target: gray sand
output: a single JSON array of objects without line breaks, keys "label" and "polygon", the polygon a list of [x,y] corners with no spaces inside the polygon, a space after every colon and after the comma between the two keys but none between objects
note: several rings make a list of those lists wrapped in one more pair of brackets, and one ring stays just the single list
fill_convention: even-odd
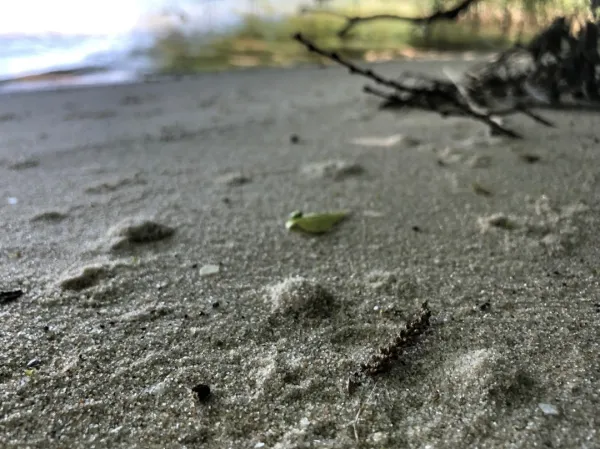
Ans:
[{"label": "gray sand", "polygon": [[[600,444],[600,302],[598,290],[599,166],[598,115],[575,113],[546,113],[559,127],[547,130],[520,116],[508,121],[527,136],[522,142],[488,137],[485,127],[466,119],[443,119],[427,112],[376,113],[376,103],[360,92],[364,81],[337,68],[239,72],[174,82],[2,96],[0,132],[0,290],[23,289],[23,297],[0,305],[0,445],[4,448],[42,447],[377,448],[539,447],[598,448]],[[429,331],[389,372],[364,383],[351,395],[344,389],[349,375],[396,334],[425,300],[433,312]],[[285,230],[286,215],[298,209],[308,212],[347,209],[353,214],[327,235],[312,238]],[[405,69],[440,74],[442,62],[411,62],[378,66],[390,76]],[[208,383],[211,396],[202,402],[191,388]],[[540,157],[528,164],[523,155]]]}]

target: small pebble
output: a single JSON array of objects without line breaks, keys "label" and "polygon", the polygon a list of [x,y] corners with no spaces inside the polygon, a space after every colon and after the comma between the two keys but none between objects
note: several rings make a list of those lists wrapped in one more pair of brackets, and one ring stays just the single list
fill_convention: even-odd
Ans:
[{"label": "small pebble", "polygon": [[491,190],[477,182],[473,182],[471,186],[474,192],[475,193],[482,196],[492,196],[493,194]]},{"label": "small pebble", "polygon": [[103,265],[91,265],[89,266],[79,267],[79,268],[71,272],[66,273],[59,281],[60,287],[64,290],[80,291],[96,285],[108,275],[108,270]]},{"label": "small pebble", "polygon": [[24,159],[14,163],[8,167],[9,169],[17,171],[19,170],[23,170],[27,169],[34,168],[40,165],[40,164],[39,160],[33,159]]},{"label": "small pebble", "polygon": [[39,222],[43,221],[52,222],[56,222],[61,221],[67,218],[68,214],[58,211],[49,210],[51,211],[42,212],[33,216],[30,220],[32,222]]},{"label": "small pebble", "polygon": [[220,265],[208,264],[200,268],[199,272],[200,276],[208,276],[216,274],[220,272]]},{"label": "small pebble", "polygon": [[472,168],[488,168],[490,167],[492,162],[492,158],[490,156],[484,155],[477,155],[473,157],[468,161],[468,165]]},{"label": "small pebble", "polygon": [[352,162],[340,160],[329,160],[327,161],[312,163],[305,165],[301,170],[303,174],[309,178],[313,178],[332,179],[338,181],[351,177],[359,176],[366,172],[365,168],[360,164]]},{"label": "small pebble", "polygon": [[544,414],[549,415],[558,415],[559,413],[556,407],[550,404],[544,403],[539,403],[538,405]]},{"label": "small pebble", "polygon": [[36,368],[40,366],[42,361],[37,358],[33,358],[27,363],[26,368],[29,369]]},{"label": "small pebble", "polygon": [[527,163],[532,164],[537,162],[541,159],[540,156],[539,156],[535,154],[529,154],[525,153],[520,155],[520,158]]},{"label": "small pebble", "polygon": [[309,419],[307,417],[303,417],[300,421],[300,426],[301,428],[305,428],[309,426],[311,424]]},{"label": "small pebble", "polygon": [[507,230],[512,230],[518,227],[517,223],[505,215],[501,213],[496,213],[489,216],[481,217],[478,218],[478,224],[480,227],[482,232],[488,231],[492,228],[499,228]]},{"label": "small pebble", "polygon": [[350,396],[354,394],[356,390],[360,385],[360,381],[350,376],[347,380],[345,384],[345,388],[348,395]]},{"label": "small pebble", "polygon": [[124,220],[109,230],[108,235],[119,239],[113,244],[113,249],[119,249],[129,244],[141,244],[153,242],[165,239],[172,236],[175,232],[174,228],[149,219],[138,217]]},{"label": "small pebble", "polygon": [[385,216],[382,212],[377,211],[373,210],[366,210],[362,213],[365,217],[374,218],[381,218]]},{"label": "small pebble", "polygon": [[404,143],[407,147],[413,147],[419,145],[420,141],[416,139],[400,134],[389,135],[391,136],[379,137],[362,137],[351,140],[350,143],[356,145],[374,147],[391,147],[400,143]]},{"label": "small pebble", "polygon": [[222,175],[218,177],[216,181],[221,184],[229,186],[240,186],[248,183],[253,180],[249,177],[244,175],[240,172],[231,172]]},{"label": "small pebble", "polygon": [[198,384],[192,388],[192,392],[196,393],[197,397],[200,402],[206,402],[209,398],[211,394],[211,391],[209,385],[203,384]]}]

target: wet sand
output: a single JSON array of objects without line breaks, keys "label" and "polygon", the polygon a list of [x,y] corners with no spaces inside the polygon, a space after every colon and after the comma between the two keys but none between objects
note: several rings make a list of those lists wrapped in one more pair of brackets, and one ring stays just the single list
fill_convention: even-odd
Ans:
[{"label": "wet sand", "polygon": [[[295,70],[261,70],[200,76],[192,80],[4,95],[0,104],[0,291],[23,291],[0,301],[0,445],[7,448],[38,447],[343,448],[366,447],[446,448],[600,447],[600,300],[598,291],[599,163],[598,114],[543,111],[558,127],[548,129],[519,116],[507,120],[526,139],[491,138],[482,124],[420,112],[377,112],[377,103],[360,92],[365,81],[336,68]],[[426,300],[432,312],[429,329],[389,370],[348,392],[348,377],[397,334]],[[349,210],[351,215],[325,236],[306,236],[285,230],[285,220],[294,209],[309,212]],[[405,69],[439,75],[444,64],[462,68],[464,63],[425,61],[377,65],[382,74],[393,75]]]}]

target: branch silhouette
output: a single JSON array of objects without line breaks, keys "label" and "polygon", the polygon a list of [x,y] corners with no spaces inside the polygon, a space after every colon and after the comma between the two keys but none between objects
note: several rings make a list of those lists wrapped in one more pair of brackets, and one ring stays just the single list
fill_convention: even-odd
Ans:
[{"label": "branch silhouette", "polygon": [[305,8],[301,11],[304,13],[312,13],[325,14],[343,19],[347,22],[337,33],[338,37],[342,38],[346,37],[351,30],[360,23],[369,22],[379,20],[392,20],[409,22],[416,25],[428,25],[436,21],[451,21],[456,20],[461,13],[465,11],[471,6],[481,0],[464,0],[455,7],[449,10],[439,10],[429,16],[421,17],[409,17],[390,14],[377,14],[369,16],[348,16],[333,11]]},{"label": "branch silhouette", "polygon": [[[386,78],[369,69],[363,68],[343,58],[335,52],[331,52],[320,48],[300,33],[296,33],[293,38],[305,47],[308,51],[325,57],[348,69],[350,73],[362,76],[381,86],[393,89],[399,93],[404,93],[409,95],[408,99],[403,99],[397,95],[390,94],[385,97],[392,102],[403,103],[409,106],[414,106],[418,105],[422,108],[437,112],[444,117],[450,115],[447,111],[438,107],[440,100],[462,113],[485,124],[494,132],[511,138],[518,139],[522,138],[521,134],[504,127],[485,112],[481,112],[471,107],[468,102],[462,101],[451,84],[444,83],[431,79],[428,87],[411,86],[405,85],[398,81]],[[380,92],[368,87],[366,92],[380,96]]]}]

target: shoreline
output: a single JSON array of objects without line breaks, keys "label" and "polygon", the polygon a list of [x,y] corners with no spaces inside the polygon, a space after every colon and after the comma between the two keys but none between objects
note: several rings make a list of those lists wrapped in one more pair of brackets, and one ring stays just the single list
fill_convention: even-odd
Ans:
[{"label": "shoreline", "polygon": [[[124,70],[107,66],[94,66],[66,69],[43,71],[10,78],[0,79],[0,94],[31,91],[31,92],[72,89],[84,87],[163,82],[171,80],[194,79],[207,75],[253,71],[286,70],[292,70],[318,68],[327,69],[337,67],[331,61],[324,64],[305,62],[298,62],[287,65],[277,66],[262,65],[252,66],[231,66],[192,73],[161,73],[156,71]],[[474,61],[483,59],[495,53],[476,51],[424,51],[408,56],[397,57],[392,59],[383,57],[370,60],[360,59],[351,61],[356,63],[372,66],[401,63],[409,61],[453,61],[457,60]]]}]

